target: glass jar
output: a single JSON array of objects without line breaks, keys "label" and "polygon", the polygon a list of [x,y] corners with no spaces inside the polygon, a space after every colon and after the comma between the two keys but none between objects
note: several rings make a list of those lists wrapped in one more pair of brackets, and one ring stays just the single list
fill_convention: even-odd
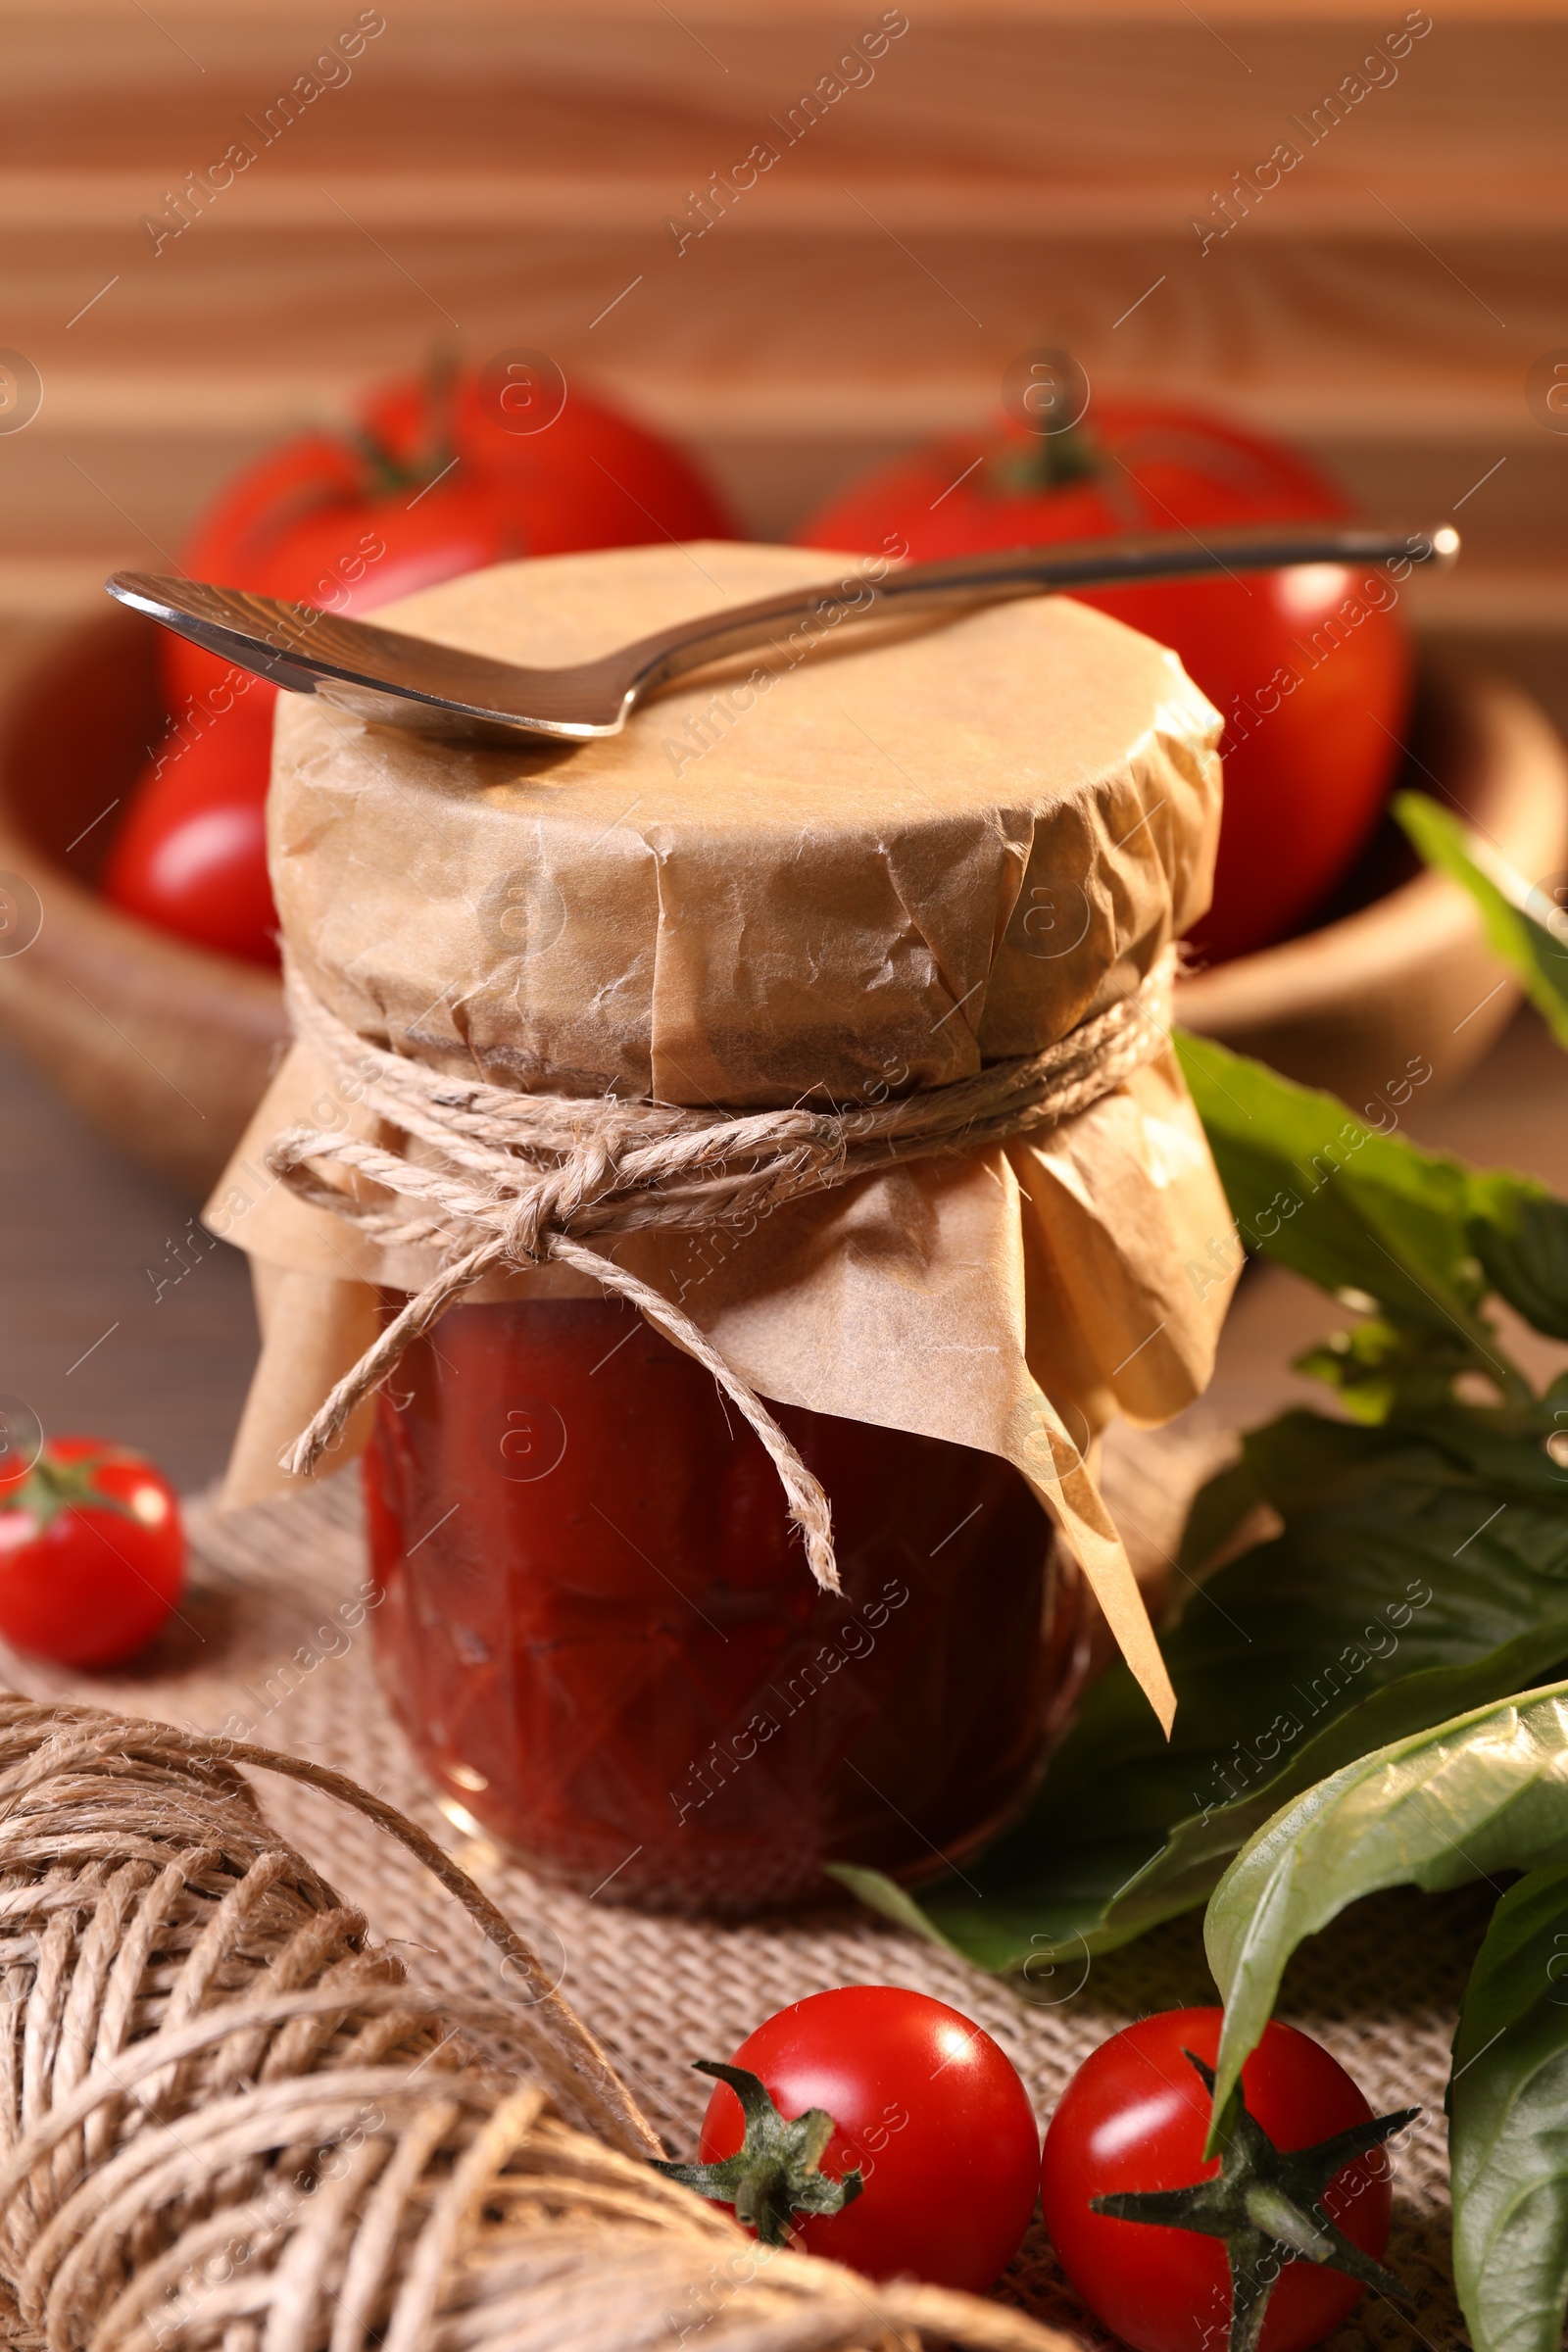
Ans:
[{"label": "glass jar", "polygon": [[455,1809],[531,1864],[587,1891],[651,1905],[747,1910],[828,1892],[824,1864],[856,1861],[912,1882],[960,1861],[1022,1804],[1081,1677],[1086,1648],[1078,1575],[1021,1476],[1000,1458],[950,1443],[783,1405],[772,1408],[832,1500],[842,1597],[815,1588],[769,1458],[704,1371],[618,1299],[460,1304],[405,1355],[379,1404],[366,1474],[380,1672],[403,1730]]}]

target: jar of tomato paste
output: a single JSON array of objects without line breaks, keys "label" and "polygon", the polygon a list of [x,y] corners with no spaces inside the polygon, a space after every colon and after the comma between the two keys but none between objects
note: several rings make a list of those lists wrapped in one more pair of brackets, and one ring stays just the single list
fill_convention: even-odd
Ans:
[{"label": "jar of tomato paste", "polygon": [[[449,1810],[541,1871],[608,1900],[743,1910],[824,1895],[840,1863],[912,1882],[961,1862],[1025,1803],[1079,1686],[1095,1608],[1166,1717],[1170,1691],[1096,1466],[1098,1433],[1117,1412],[1150,1424],[1182,1409],[1204,1382],[1224,1302],[1225,1203],[1167,1041],[1172,942],[1205,905],[1217,823],[1217,718],[1165,651],[1087,608],[1044,598],[873,635],[819,624],[643,706],[618,737],[581,745],[443,745],[282,696],[269,824],[297,1040],[208,1215],[256,1260],[265,1346],[227,1491],[241,1501],[295,1474],[361,1451],[385,1697]],[[715,546],[553,558],[450,582],[377,617],[505,660],[575,662],[685,615],[817,578],[825,559],[792,550]]]},{"label": "jar of tomato paste", "polygon": [[806,1574],[771,1462],[703,1370],[618,1301],[566,1299],[458,1306],[401,1360],[394,1398],[383,1392],[365,1469],[371,1560],[385,1599],[374,1618],[382,1669],[397,1717],[442,1789],[499,1840],[580,1886],[644,1900],[744,1908],[822,1891],[825,1864],[856,1861],[908,1879],[959,1860],[1027,1795],[1086,1651],[1077,1576],[1023,1477],[996,1456],[941,1440],[784,1406],[779,1417],[832,1499],[841,1594],[822,1592]]}]

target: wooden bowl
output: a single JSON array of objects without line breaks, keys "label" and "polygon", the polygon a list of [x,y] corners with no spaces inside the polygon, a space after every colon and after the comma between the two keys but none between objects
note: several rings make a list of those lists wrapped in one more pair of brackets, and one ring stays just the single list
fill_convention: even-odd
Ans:
[{"label": "wooden bowl", "polygon": [[[1474,904],[1458,886],[1422,866],[1399,829],[1388,818],[1340,897],[1336,917],[1290,941],[1186,978],[1176,992],[1179,1021],[1307,1084],[1328,1088],[1359,1110],[1418,1058],[1431,1062],[1434,1092],[1453,1084],[1478,1060],[1516,1008],[1521,991],[1487,948]],[[1550,721],[1526,693],[1495,675],[1433,657],[1424,665],[1410,746],[1398,783],[1439,798],[1532,882],[1568,865],[1568,754]]]},{"label": "wooden bowl", "polygon": [[[13,695],[0,722],[0,1029],[72,1102],[126,1152],[198,1200],[212,1187],[248,1120],[288,1036],[276,976],[194,947],[112,909],[92,890],[134,776],[161,728],[153,625],[118,607],[68,633]],[[1435,1087],[1454,1082],[1507,1020],[1519,993],[1487,951],[1472,904],[1452,883],[1423,871],[1390,823],[1350,881],[1336,918],[1309,934],[1182,981],[1178,1016],[1190,1026],[1361,1104],[1420,1055],[1431,1062]],[[1568,863],[1568,758],[1546,718],[1517,688],[1436,661],[1425,677],[1405,781],[1443,796],[1532,880]],[[5,937],[7,876],[21,877],[22,928]]]},{"label": "wooden bowl", "polygon": [[12,695],[0,724],[0,891],[7,871],[22,878],[23,922],[9,944],[0,936],[0,1028],[54,1087],[117,1144],[193,1198],[206,1198],[254,1109],[288,1036],[279,981],[272,972],[203,950],[110,907],[93,889],[135,776],[165,727],[155,662],[156,623],[113,606],[93,621],[72,629]]}]

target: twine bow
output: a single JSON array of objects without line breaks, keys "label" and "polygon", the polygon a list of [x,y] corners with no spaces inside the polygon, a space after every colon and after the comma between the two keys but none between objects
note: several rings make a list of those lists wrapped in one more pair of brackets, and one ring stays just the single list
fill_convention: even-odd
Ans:
[{"label": "twine bow", "polygon": [[[592,1278],[707,1368],[771,1456],[818,1585],[838,1592],[828,1497],[760,1398],[680,1308],[594,1244],[642,1229],[747,1228],[783,1203],[902,1162],[967,1153],[1070,1118],[1111,1091],[1161,1049],[1169,1033],[1175,951],[1165,950],[1138,990],[1037,1054],[997,1062],[969,1078],[846,1112],[795,1107],[735,1114],[607,1097],[582,1100],[532,1094],[444,1075],[413,1058],[369,1044],[337,1019],[290,965],[285,984],[296,1036],[344,1080],[371,1113],[411,1142],[414,1157],[354,1136],[298,1125],[273,1140],[267,1163],[303,1200],[348,1219],[382,1244],[434,1246],[443,1262],[330,1394],[281,1462],[295,1476],[311,1471],[363,1401],[456,1298],[493,1271],[559,1262]],[[379,1188],[380,1198],[325,1181],[326,1167]]]}]

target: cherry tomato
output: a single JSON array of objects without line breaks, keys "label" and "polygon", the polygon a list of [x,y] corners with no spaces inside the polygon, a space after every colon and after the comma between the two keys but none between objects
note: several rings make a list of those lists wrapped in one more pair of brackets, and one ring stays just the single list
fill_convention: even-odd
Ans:
[{"label": "cherry tomato", "polygon": [[50,1440],[34,1466],[0,1478],[0,1637],[22,1651],[68,1666],[98,1667],[115,1664],[142,1647],[168,1617],[183,1590],[185,1542],[175,1492],[152,1463],[138,1453],[83,1437]]},{"label": "cherry tomato", "polygon": [[219,714],[185,721],[191,741],[172,733],[142,772],[107,861],[102,885],[105,896],[122,909],[217,952],[273,967],[278,963],[277,924],[266,860],[266,803],[276,689],[239,675],[241,690]]},{"label": "cherry tomato", "polygon": [[[1155,2226],[1094,2212],[1090,2200],[1106,2194],[1180,2189],[1220,2173],[1220,2159],[1202,2160],[1212,2102],[1187,2051],[1213,2066],[1223,2013],[1217,2007],[1161,2013],[1121,2031],[1096,2050],[1068,2083],[1046,2132],[1042,2173],[1043,2215],[1062,2267],[1084,2300],[1108,2328],[1139,2352],[1213,2352],[1228,2341],[1232,2282],[1222,2240],[1180,2227]],[[1281,2151],[1302,2150],[1371,2119],[1371,2109],[1350,2078],[1326,2049],[1299,2032],[1273,2020],[1242,2074],[1247,2109]],[[1338,2328],[1367,2289],[1356,2278],[1310,2261],[1291,2260],[1281,2268],[1264,2315],[1258,2352],[1302,2352]],[[1355,2247],[1376,2259],[1388,2240],[1393,2200],[1387,2159],[1381,2147],[1346,2166],[1320,2197],[1321,2208]]]},{"label": "cherry tomato", "polygon": [[[1215,961],[1254,949],[1300,926],[1351,864],[1376,821],[1394,772],[1410,689],[1411,656],[1389,577],[1321,564],[1255,576],[1080,592],[1083,600],[1174,648],[1192,677],[1224,715],[1225,806],[1212,908],[1194,929],[1195,944]],[[818,512],[799,535],[806,544],[867,554],[902,536],[914,560],[1108,534],[1346,515],[1347,500],[1290,450],[1197,411],[1150,403],[1096,400],[1082,426],[1040,438],[1011,427],[988,439],[948,440],[876,473]]]},{"label": "cherry tomato", "polygon": [[[864,2189],[836,2214],[805,2216],[797,2228],[803,2250],[842,2262],[878,2280],[907,2274],[935,2284],[982,2292],[992,2284],[1016,2252],[1035,2208],[1039,2136],[1027,2094],[1008,2058],[991,2037],[958,2012],[921,1993],[889,1986],[858,1985],[817,1993],[774,2015],[741,2045],[732,2064],[759,2077],[786,2120],[817,2107],[834,2120],[819,2169],[832,2177],[859,2168]],[[700,2157],[708,2165],[733,2155],[743,2144],[742,2109],[733,2089],[721,2082],[712,2094],[702,2129]]]}]

